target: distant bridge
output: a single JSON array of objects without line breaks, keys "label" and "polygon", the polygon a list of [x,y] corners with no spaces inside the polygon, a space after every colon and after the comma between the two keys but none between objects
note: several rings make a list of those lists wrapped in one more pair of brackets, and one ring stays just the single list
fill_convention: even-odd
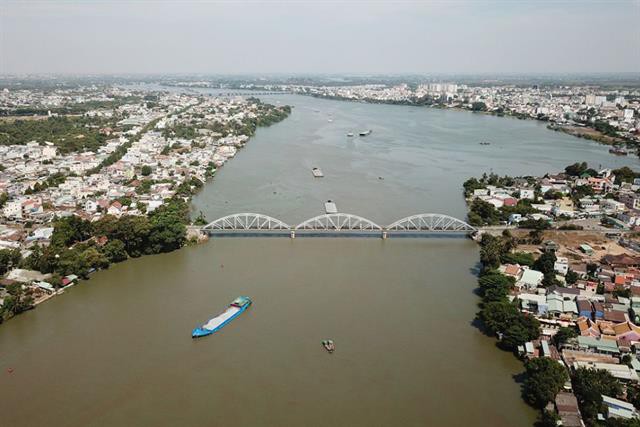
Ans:
[{"label": "distant bridge", "polygon": [[244,91],[231,92],[215,93],[207,94],[212,97],[224,97],[247,96],[251,97],[256,96],[262,96],[283,95],[288,94],[291,92],[281,91],[251,91],[248,90]]},{"label": "distant bridge", "polygon": [[296,235],[309,236],[329,236],[333,237],[350,235],[361,236],[378,236],[385,238],[392,236],[426,236],[441,234],[475,234],[478,230],[464,221],[447,215],[429,213],[419,214],[403,218],[387,226],[383,227],[368,219],[355,215],[344,213],[339,213],[320,215],[306,220],[295,226],[291,226],[280,220],[266,215],[255,213],[237,213],[220,218],[202,227],[203,231],[216,236],[235,234],[256,236],[265,235],[288,236],[295,239]]}]

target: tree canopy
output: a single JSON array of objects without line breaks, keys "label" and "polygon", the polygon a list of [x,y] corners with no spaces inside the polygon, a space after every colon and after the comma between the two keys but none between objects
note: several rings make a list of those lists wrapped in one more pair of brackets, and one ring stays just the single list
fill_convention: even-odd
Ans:
[{"label": "tree canopy", "polygon": [[548,357],[540,357],[529,360],[525,363],[526,377],[523,387],[523,395],[525,399],[530,405],[541,409],[545,407],[547,403],[554,400],[558,392],[562,389],[564,384],[569,380],[569,376],[566,370],[562,364]]}]

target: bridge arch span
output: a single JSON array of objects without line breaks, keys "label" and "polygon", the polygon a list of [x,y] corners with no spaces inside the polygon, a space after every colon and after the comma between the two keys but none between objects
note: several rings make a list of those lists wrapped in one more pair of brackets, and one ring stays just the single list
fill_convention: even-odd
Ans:
[{"label": "bridge arch span", "polygon": [[299,224],[295,228],[295,230],[337,231],[382,231],[382,227],[370,220],[356,215],[341,213],[336,213],[334,214],[326,214],[317,216],[309,219]]},{"label": "bridge arch span", "polygon": [[409,216],[401,219],[393,223],[385,228],[389,231],[414,231],[437,232],[461,232],[472,233],[477,231],[477,229],[464,221],[447,215],[431,213],[425,213]]},{"label": "bridge arch span", "polygon": [[290,226],[282,221],[266,215],[255,213],[237,213],[217,219],[203,227],[203,230],[213,231],[214,230],[263,230],[267,231],[272,230],[291,230]]}]

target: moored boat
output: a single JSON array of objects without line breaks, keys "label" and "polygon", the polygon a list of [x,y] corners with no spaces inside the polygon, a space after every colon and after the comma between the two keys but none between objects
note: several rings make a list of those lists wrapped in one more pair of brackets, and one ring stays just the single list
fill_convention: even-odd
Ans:
[{"label": "moored boat", "polygon": [[249,297],[241,296],[233,301],[224,312],[208,321],[202,325],[195,328],[192,332],[192,338],[196,338],[206,336],[214,333],[220,330],[230,322],[241,314],[253,303]]},{"label": "moored boat", "polygon": [[628,151],[624,148],[615,146],[610,149],[609,148],[609,152],[616,155],[620,155],[624,156],[628,155]]}]

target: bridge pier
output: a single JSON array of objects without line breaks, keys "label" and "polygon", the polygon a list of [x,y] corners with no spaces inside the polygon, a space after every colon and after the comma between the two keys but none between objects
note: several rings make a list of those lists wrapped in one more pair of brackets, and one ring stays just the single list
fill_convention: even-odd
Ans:
[{"label": "bridge pier", "polygon": [[295,239],[295,230],[292,229],[290,234],[290,238],[293,239]]},{"label": "bridge pier", "polygon": [[384,230],[383,229],[382,234],[381,236],[383,240],[387,239],[387,232],[388,231]]}]

